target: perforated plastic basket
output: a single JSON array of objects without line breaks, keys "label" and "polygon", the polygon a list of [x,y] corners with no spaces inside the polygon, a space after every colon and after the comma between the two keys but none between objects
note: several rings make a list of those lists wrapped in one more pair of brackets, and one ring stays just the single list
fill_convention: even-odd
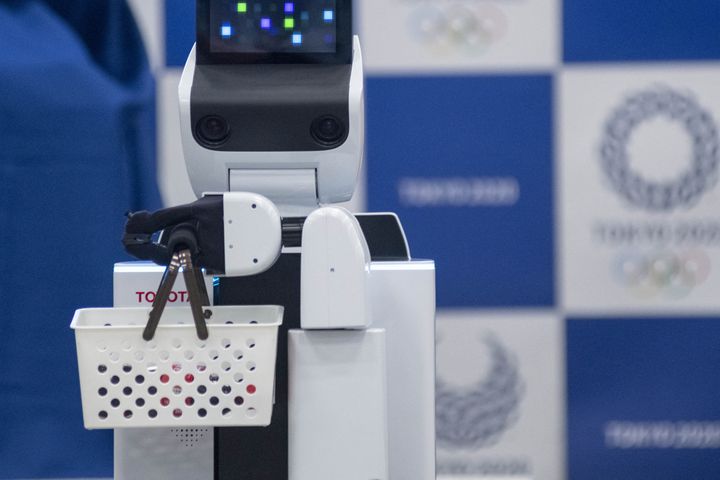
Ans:
[{"label": "perforated plastic basket", "polygon": [[91,429],[184,426],[268,426],[272,415],[278,327],[282,322],[283,308],[279,306],[234,306],[230,307],[212,307],[213,316],[208,322],[209,338],[204,341],[198,339],[189,307],[166,308],[153,341],[143,341],[142,333],[148,318],[149,308],[84,309],[76,311],[71,327],[75,330],[85,428]]}]

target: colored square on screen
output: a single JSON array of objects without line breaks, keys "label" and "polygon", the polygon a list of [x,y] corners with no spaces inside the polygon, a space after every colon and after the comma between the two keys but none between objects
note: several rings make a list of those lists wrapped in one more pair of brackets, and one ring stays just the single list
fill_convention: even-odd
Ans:
[{"label": "colored square on screen", "polygon": [[221,28],[221,36],[224,38],[228,38],[232,36],[232,26],[229,24],[223,24]]},{"label": "colored square on screen", "polygon": [[254,5],[254,9],[255,13],[259,13],[262,12],[262,5],[261,3],[257,3]]},{"label": "colored square on screen", "polygon": [[286,2],[285,5],[284,9],[285,13],[294,13],[294,3],[290,2]]},{"label": "colored square on screen", "polygon": [[334,19],[334,11],[332,10],[325,10],[323,13],[323,17],[325,22],[332,22]]},{"label": "colored square on screen", "polygon": [[262,18],[260,24],[262,29],[269,30],[271,27],[271,22],[270,18]]},{"label": "colored square on screen", "polygon": [[296,33],[292,35],[292,41],[293,45],[301,45],[302,43],[302,34],[300,33]]},{"label": "colored square on screen", "polygon": [[301,14],[301,20],[304,22],[308,22],[310,18],[309,12],[305,11],[304,10]]},{"label": "colored square on screen", "polygon": [[247,11],[247,3],[245,2],[239,2],[241,3],[237,3],[237,12],[240,13],[246,13]]},{"label": "colored square on screen", "polygon": [[287,29],[292,29],[295,27],[295,23],[294,18],[285,18],[284,23],[284,28]]}]

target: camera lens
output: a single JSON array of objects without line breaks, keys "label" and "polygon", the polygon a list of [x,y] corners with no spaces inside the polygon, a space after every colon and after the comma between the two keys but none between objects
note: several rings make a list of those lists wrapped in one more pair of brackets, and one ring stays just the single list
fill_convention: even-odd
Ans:
[{"label": "camera lens", "polygon": [[222,117],[215,115],[211,115],[202,118],[197,125],[197,132],[202,142],[215,146],[219,145],[227,139],[230,133],[230,128],[228,122]]},{"label": "camera lens", "polygon": [[315,140],[324,145],[329,146],[335,146],[342,140],[345,130],[341,122],[335,116],[326,115],[316,119],[312,125],[312,133]]}]

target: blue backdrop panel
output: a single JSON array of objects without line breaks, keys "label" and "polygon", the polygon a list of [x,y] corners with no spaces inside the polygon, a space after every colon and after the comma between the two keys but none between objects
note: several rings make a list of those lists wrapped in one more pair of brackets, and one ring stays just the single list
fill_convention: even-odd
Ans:
[{"label": "blue backdrop panel", "polygon": [[720,363],[720,319],[682,318],[634,319],[569,320],[567,327],[569,470],[571,479],[594,480],[635,480],[649,478],[654,480],[701,479],[720,479],[720,378],[717,367]]},{"label": "blue backdrop panel", "polygon": [[112,305],[112,263],[125,259],[120,244],[124,211],[159,207],[154,158],[154,87],[137,29],[127,7],[123,1],[94,2],[48,1],[0,2],[0,175],[0,270],[0,303],[3,312],[0,318],[0,478],[46,478],[112,475],[112,445],[110,432],[88,432],[83,429],[74,338],[68,327],[75,308]]},{"label": "blue backdrop panel", "polygon": [[[405,226],[414,258],[435,258],[437,265],[437,297],[439,306],[550,306],[554,300],[552,169],[552,80],[550,76],[521,76],[370,78],[367,85],[368,132],[368,194],[370,211],[396,211]],[[488,178],[510,178],[516,180],[520,190],[518,203],[504,206],[444,205],[417,207],[400,203],[397,184],[405,178],[418,178],[432,182],[450,179]]]},{"label": "blue backdrop panel", "polygon": [[170,67],[180,67],[184,66],[191,48],[195,41],[195,12],[196,4],[195,0],[166,0],[165,5],[166,47],[166,64]]},{"label": "blue backdrop panel", "polygon": [[690,60],[720,59],[720,3],[716,0],[694,0],[688,1],[666,0],[564,0],[564,57],[567,62],[598,61]]}]

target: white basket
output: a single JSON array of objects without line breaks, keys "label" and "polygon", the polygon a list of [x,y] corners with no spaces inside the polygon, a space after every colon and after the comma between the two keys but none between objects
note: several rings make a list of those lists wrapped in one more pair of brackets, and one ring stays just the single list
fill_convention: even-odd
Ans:
[{"label": "white basket", "polygon": [[146,343],[142,337],[150,308],[85,309],[76,311],[71,327],[75,330],[85,428],[91,429],[190,426],[268,426],[272,415],[278,328],[282,322],[284,307],[276,306],[211,307],[213,314],[208,322],[209,338],[204,341],[198,339],[189,306],[166,308],[153,340]]}]

